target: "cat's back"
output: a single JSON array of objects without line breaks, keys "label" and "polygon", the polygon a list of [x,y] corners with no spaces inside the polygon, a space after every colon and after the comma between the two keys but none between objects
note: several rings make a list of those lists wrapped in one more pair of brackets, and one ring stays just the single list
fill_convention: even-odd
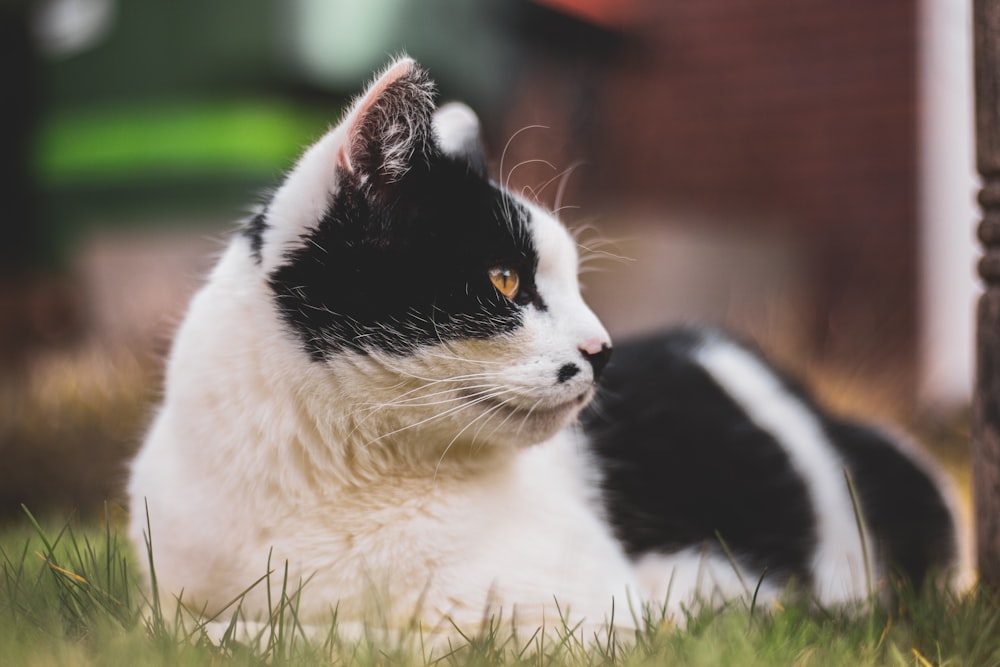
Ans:
[{"label": "cat's back", "polygon": [[842,581],[851,590],[831,589],[818,591],[831,601],[865,593],[864,547],[844,470],[849,471],[879,561],[897,567],[917,583],[936,567],[945,567],[956,556],[955,528],[946,496],[930,471],[885,433],[826,413],[801,389],[745,346],[711,328],[682,328],[619,344],[606,372],[600,397],[583,420],[603,473],[602,487],[611,524],[631,557],[673,552],[696,544],[715,554],[728,550],[752,573],[768,572],[768,579],[782,583],[790,578],[822,587],[824,580]]}]

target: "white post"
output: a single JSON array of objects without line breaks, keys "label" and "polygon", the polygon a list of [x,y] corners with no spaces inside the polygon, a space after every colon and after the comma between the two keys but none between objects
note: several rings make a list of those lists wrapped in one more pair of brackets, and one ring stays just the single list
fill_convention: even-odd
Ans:
[{"label": "white post", "polygon": [[949,407],[969,402],[973,380],[973,304],[978,291],[974,262],[978,253],[974,235],[978,211],[974,201],[977,188],[974,154],[971,19],[971,3],[967,0],[921,0],[917,45],[919,52],[918,88],[919,130],[918,137],[920,254],[920,325],[919,340],[921,397],[926,403]]}]

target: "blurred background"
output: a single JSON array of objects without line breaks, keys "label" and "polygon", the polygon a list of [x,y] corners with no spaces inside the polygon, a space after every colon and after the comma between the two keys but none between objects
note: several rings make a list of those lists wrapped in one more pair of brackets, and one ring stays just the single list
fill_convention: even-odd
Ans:
[{"label": "blurred background", "polygon": [[970,397],[975,209],[972,143],[970,20],[965,0],[847,0],[835,3],[794,0],[370,0],[0,0],[0,71],[4,84],[0,161],[0,517],[13,516],[22,502],[36,511],[98,511],[106,499],[118,502],[128,460],[151,417],[173,328],[226,236],[307,145],[338,119],[344,105],[392,55],[406,51],[430,69],[444,100],[459,99],[478,109],[497,177],[560,212],[587,250],[586,296],[616,338],[686,320],[722,323],[755,340],[773,360],[808,379],[820,395],[844,412],[900,423],[929,443],[962,477],[969,443],[965,412]]}]

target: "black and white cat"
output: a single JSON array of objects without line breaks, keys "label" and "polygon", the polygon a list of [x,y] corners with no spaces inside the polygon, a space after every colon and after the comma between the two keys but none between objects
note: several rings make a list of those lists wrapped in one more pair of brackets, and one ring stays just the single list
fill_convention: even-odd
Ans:
[{"label": "black and white cat", "polygon": [[[576,244],[552,213],[499,187],[487,177],[475,115],[461,104],[435,109],[433,84],[421,67],[404,57],[386,69],[335,127],[306,152],[265,207],[231,242],[187,313],[170,354],[163,404],[130,472],[131,538],[142,552],[148,514],[157,582],[163,595],[181,596],[188,607],[213,613],[271,568],[287,563],[292,581],[305,581],[298,617],[321,623],[335,608],[341,623],[376,623],[405,628],[415,617],[426,631],[476,630],[486,614],[498,614],[530,633],[541,625],[601,629],[617,604],[616,624],[632,625],[628,607],[646,601],[675,612],[684,604],[730,598],[760,584],[758,599],[775,598],[793,579],[827,604],[865,597],[867,570],[882,576],[895,566],[915,581],[956,561],[955,521],[935,476],[890,440],[866,428],[831,417],[746,348],[713,331],[689,329],[619,346],[610,364],[610,336],[579,294]],[[867,564],[844,471],[847,467],[860,497],[872,556]],[[242,609],[248,617],[267,615],[268,592],[263,584],[250,591]],[[604,372],[599,408],[585,413]]]}]

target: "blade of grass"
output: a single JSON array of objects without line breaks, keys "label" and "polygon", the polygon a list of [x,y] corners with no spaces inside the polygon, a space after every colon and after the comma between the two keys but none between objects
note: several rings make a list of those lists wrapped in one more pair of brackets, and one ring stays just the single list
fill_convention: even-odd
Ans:
[{"label": "blade of grass", "polygon": [[864,570],[866,579],[866,591],[869,596],[874,595],[872,565],[869,553],[867,536],[866,525],[854,483],[849,471],[846,467],[842,470],[851,500],[862,552]]}]

